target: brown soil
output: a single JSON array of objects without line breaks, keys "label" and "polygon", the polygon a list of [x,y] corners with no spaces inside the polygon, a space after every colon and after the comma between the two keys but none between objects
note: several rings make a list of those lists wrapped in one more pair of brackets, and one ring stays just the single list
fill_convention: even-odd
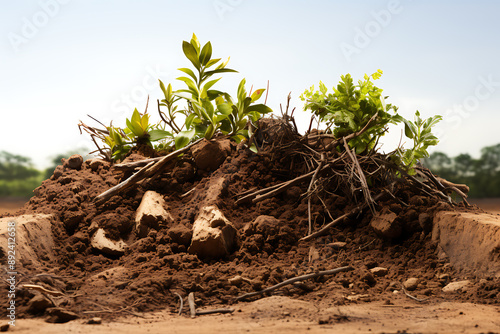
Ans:
[{"label": "brown soil", "polygon": [[[397,216],[404,234],[395,240],[388,240],[378,237],[369,225],[372,216],[368,210],[333,229],[329,235],[307,242],[298,241],[307,234],[308,209],[304,196],[309,182],[293,187],[279,195],[255,204],[234,204],[239,194],[251,188],[264,188],[303,174],[303,169],[291,167],[290,157],[274,149],[255,154],[231,143],[229,154],[214,171],[196,169],[189,153],[169,166],[161,177],[147,188],[162,193],[174,218],[174,223],[152,231],[144,238],[138,238],[133,230],[135,212],[146,189],[139,187],[113,197],[100,207],[92,202],[94,197],[118,183],[122,178],[112,165],[104,164],[93,170],[87,160],[79,170],[60,166],[49,180],[44,181],[20,213],[45,213],[54,215],[52,230],[56,238],[55,259],[46,258],[41,265],[28,261],[22,263],[24,283],[38,284],[52,290],[65,291],[66,297],[52,298],[53,303],[86,319],[98,316],[108,320],[137,316],[161,310],[172,316],[179,310],[179,300],[176,293],[185,298],[194,291],[197,308],[232,307],[245,309],[246,302],[234,303],[234,298],[245,293],[262,289],[299,275],[350,265],[354,270],[331,276],[324,276],[279,289],[272,294],[289,297],[309,305],[300,311],[285,302],[284,311],[269,309],[269,314],[253,311],[254,319],[278,319],[286,321],[296,317],[291,323],[305,322],[307,328],[321,320],[321,310],[331,310],[325,321],[331,325],[363,316],[348,312],[345,320],[336,310],[349,311],[349,305],[378,305],[378,311],[389,309],[384,316],[389,317],[397,310],[420,307],[421,303],[409,299],[401,291],[401,284],[410,277],[418,278],[420,283],[411,294],[437,309],[441,303],[453,301],[500,305],[500,281],[498,277],[481,277],[476,273],[457,271],[439,254],[427,228],[420,223],[422,212],[432,216],[436,210],[464,210],[402,189],[399,198],[410,205],[405,207],[393,201],[379,201],[379,208],[390,208]],[[239,245],[232,254],[220,260],[201,259],[187,252],[192,224],[201,206],[215,203],[239,231]],[[106,256],[90,248],[90,237],[97,227],[104,228],[110,239],[124,239],[129,246],[124,256]],[[47,313],[30,311],[29,302],[39,293],[21,289],[17,297],[17,318],[47,317]],[[325,203],[331,215],[336,217],[353,208],[353,204],[333,188]],[[466,278],[475,282],[465,293],[445,294],[441,289],[448,282]],[[312,209],[315,230],[328,221],[328,214],[320,200],[313,199]],[[254,230],[243,228],[262,215],[275,217],[280,223]],[[369,270],[375,267],[388,268],[388,274],[376,277]],[[212,194],[213,185],[224,179],[221,194]],[[237,275],[249,279],[237,284],[229,281]],[[228,320],[234,316],[208,316],[212,319]],[[345,247],[332,246],[333,242],[345,242]],[[237,321],[254,322],[234,315]],[[5,308],[1,308],[0,315],[5,316]],[[136,152],[136,158],[146,152]]]}]

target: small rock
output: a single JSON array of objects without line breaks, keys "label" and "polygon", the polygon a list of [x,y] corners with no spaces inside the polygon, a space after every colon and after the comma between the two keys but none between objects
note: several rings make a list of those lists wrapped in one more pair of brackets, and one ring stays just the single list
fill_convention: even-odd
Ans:
[{"label": "small rock", "polygon": [[95,249],[103,253],[113,256],[118,256],[123,255],[127,247],[126,243],[122,240],[115,241],[110,239],[106,237],[105,232],[102,228],[99,228],[94,234],[91,240],[91,246]]},{"label": "small rock", "polygon": [[99,317],[94,317],[90,319],[89,319],[87,323],[88,324],[100,324],[102,323],[102,319]]},{"label": "small rock", "polygon": [[357,301],[362,301],[369,302],[370,300],[370,295],[366,294],[360,294],[358,295],[351,295],[346,297],[347,300],[356,302]]},{"label": "small rock", "polygon": [[371,226],[378,235],[388,239],[392,239],[397,238],[401,235],[402,231],[401,225],[395,219],[399,216],[386,208],[384,208],[379,214],[373,217],[370,223]]},{"label": "small rock", "polygon": [[238,275],[234,277],[229,279],[228,280],[230,284],[236,286],[240,286],[242,284],[244,280],[242,276]]},{"label": "small rock", "polygon": [[404,288],[409,291],[413,291],[417,289],[419,283],[419,279],[414,277],[407,279],[403,284]]},{"label": "small rock", "polygon": [[381,277],[387,275],[388,271],[388,269],[383,267],[375,267],[370,269],[370,272],[375,276]]},{"label": "small rock", "polygon": [[217,207],[213,206],[206,206],[208,207],[203,207],[193,225],[193,234],[191,244],[188,249],[188,253],[197,255],[201,258],[220,258],[229,255],[234,249],[237,243],[237,231],[233,224],[227,219]]},{"label": "small rock", "polygon": [[347,244],[346,242],[342,242],[338,241],[339,242],[333,242],[326,245],[330,247],[333,249],[343,249],[345,248]]},{"label": "small rock", "polygon": [[463,280],[465,281],[461,281],[453,282],[448,284],[444,287],[442,289],[443,292],[456,292],[463,291],[467,290],[467,286],[471,283],[470,282],[469,280]]},{"label": "small rock", "polygon": [[70,156],[66,161],[65,159],[63,166],[67,168],[75,169],[76,170],[80,170],[83,163],[83,159],[81,155],[77,154]]},{"label": "small rock", "polygon": [[28,303],[28,312],[33,314],[37,314],[44,313],[46,309],[51,307],[54,306],[52,302],[47,298],[44,296],[40,294],[41,295],[35,295]]},{"label": "small rock", "polygon": [[57,307],[53,307],[55,308],[51,308],[47,309],[47,314],[48,312],[49,316],[46,320],[46,322],[53,323],[65,323],[78,318],[78,316],[76,313]]},{"label": "small rock", "polygon": [[158,229],[161,224],[168,224],[173,222],[173,219],[170,213],[165,209],[167,206],[163,197],[159,193],[152,191],[146,191],[136,212],[135,220],[136,224],[136,230],[140,238],[142,238],[147,236],[150,229]]}]

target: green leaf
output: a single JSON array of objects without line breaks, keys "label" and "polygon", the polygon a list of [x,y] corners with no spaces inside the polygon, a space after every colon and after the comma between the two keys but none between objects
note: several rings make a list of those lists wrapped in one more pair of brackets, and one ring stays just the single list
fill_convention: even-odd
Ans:
[{"label": "green leaf", "polygon": [[219,79],[212,80],[206,83],[203,87],[202,93],[202,97],[204,97],[203,95],[207,94],[208,90],[217,82],[222,78],[217,78]]},{"label": "green leaf", "polygon": [[215,132],[215,128],[213,124],[210,124],[207,129],[204,136],[206,138],[204,139],[210,140],[213,136],[213,135]]},{"label": "green leaf", "polygon": [[216,70],[225,68],[225,67],[228,63],[230,59],[230,57],[228,57],[228,59],[224,62],[219,65],[216,69]]},{"label": "green leaf", "polygon": [[177,69],[187,74],[192,78],[193,78],[194,82],[198,82],[196,81],[198,80],[196,76],[192,70],[188,68],[181,68]]},{"label": "green leaf", "polygon": [[240,101],[242,101],[247,97],[245,87],[246,79],[242,79],[239,85],[238,86],[237,94],[239,102]]},{"label": "green leaf", "polygon": [[140,124],[143,132],[146,132],[149,126],[149,116],[148,114],[144,114],[141,119],[141,120]]},{"label": "green leaf", "polygon": [[224,115],[230,115],[232,112],[232,107],[227,103],[221,103],[217,105],[217,108],[220,113]]},{"label": "green leaf", "polygon": [[209,100],[213,100],[220,96],[224,94],[224,92],[216,90],[207,90],[207,97]]},{"label": "green leaf", "polygon": [[251,98],[252,102],[258,101],[257,100],[261,97],[265,90],[266,89],[257,89],[256,91],[252,93]]},{"label": "green leaf", "polygon": [[155,141],[163,139],[167,137],[171,137],[173,135],[168,131],[167,131],[159,129],[155,129],[155,130],[148,131],[150,136],[149,139],[151,141]]},{"label": "green leaf", "polygon": [[205,73],[206,76],[210,76],[214,74],[220,73],[231,72],[237,72],[236,70],[223,68],[222,69],[218,69],[205,72]]},{"label": "green leaf", "polygon": [[207,64],[211,57],[212,53],[212,47],[210,42],[207,42],[201,51],[199,59],[201,64],[204,66]]},{"label": "green leaf", "polygon": [[175,145],[176,149],[179,149],[184,147],[191,141],[195,134],[195,130],[193,129],[191,130],[187,130],[179,132],[177,136],[175,138]]},{"label": "green leaf", "polygon": [[241,121],[240,119],[236,125],[239,131],[240,130],[245,128],[247,124],[247,120],[245,119],[241,119]]},{"label": "green leaf", "polygon": [[217,115],[215,118],[215,123],[219,123],[226,119],[226,117],[227,119],[229,115],[225,114],[219,114],[221,115]]},{"label": "green leaf", "polygon": [[168,99],[167,96],[167,92],[165,87],[162,81],[159,78],[160,87],[164,94],[166,99]]},{"label": "green leaf", "polygon": [[215,111],[213,105],[209,100],[205,99],[203,99],[202,102],[202,111],[206,112],[207,116],[208,114],[207,120],[209,120],[212,124],[214,121],[214,113]]},{"label": "green leaf", "polygon": [[192,38],[190,42],[190,43],[195,49],[198,55],[200,48],[200,43],[196,35],[193,32]]},{"label": "green leaf", "polygon": [[184,41],[183,42],[183,46],[182,44],[183,51],[185,55],[191,62],[194,65],[196,69],[200,70],[201,66],[198,57],[197,52],[195,48],[191,43]]},{"label": "green leaf", "polygon": [[200,93],[198,90],[198,88],[194,82],[189,78],[185,77],[180,77],[176,79],[182,81],[188,86],[189,90],[195,93],[196,94],[192,94],[195,95],[197,99]]},{"label": "green leaf", "polygon": [[258,153],[258,150],[256,146],[255,147],[255,143],[252,143],[249,148],[252,152],[257,153]]},{"label": "green leaf", "polygon": [[138,108],[135,108],[131,118],[131,122],[134,122],[140,124],[141,120],[141,118],[139,113],[137,109]]},{"label": "green leaf", "polygon": [[189,129],[191,128],[192,123],[194,120],[196,116],[196,114],[192,113],[190,115],[186,117],[185,122],[186,128]]},{"label": "green leaf", "polygon": [[209,60],[205,66],[205,68],[208,68],[212,66],[221,60],[221,58],[216,58],[218,59],[213,59]]},{"label": "green leaf", "polygon": [[253,104],[255,105],[250,105],[246,110],[246,112],[255,111],[261,113],[259,114],[263,114],[272,113],[272,109],[267,106],[263,104]]}]

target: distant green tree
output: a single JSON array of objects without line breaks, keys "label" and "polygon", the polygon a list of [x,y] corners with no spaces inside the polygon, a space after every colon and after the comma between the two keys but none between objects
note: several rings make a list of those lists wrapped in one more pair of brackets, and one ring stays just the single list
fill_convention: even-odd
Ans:
[{"label": "distant green tree", "polygon": [[0,151],[0,180],[20,180],[25,179],[39,175],[39,171],[34,168],[31,162],[30,158],[24,157],[19,155],[15,155],[5,151]]},{"label": "distant green tree", "polygon": [[454,175],[454,161],[443,152],[434,152],[427,158],[423,160],[424,166],[428,168],[436,174],[442,177],[451,181]]},{"label": "distant green tree", "polygon": [[31,197],[33,189],[37,187],[41,182],[41,172],[34,168],[30,158],[17,155],[4,151],[0,151],[0,196],[5,197]]},{"label": "distant green tree", "polygon": [[481,155],[479,159],[474,159],[468,154],[461,154],[453,158],[448,157],[445,153],[439,152],[435,152],[428,158],[423,161],[424,165],[430,169],[434,173],[452,182],[467,184],[470,188],[469,196],[473,198],[496,197],[500,197],[500,144],[484,147],[481,151]]}]

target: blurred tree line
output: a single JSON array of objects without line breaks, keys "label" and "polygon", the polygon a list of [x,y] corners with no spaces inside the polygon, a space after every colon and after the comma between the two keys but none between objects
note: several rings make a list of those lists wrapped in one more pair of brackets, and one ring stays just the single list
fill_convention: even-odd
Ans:
[{"label": "blurred tree line", "polygon": [[500,197],[500,144],[484,147],[481,151],[481,155],[479,159],[474,159],[468,154],[461,154],[455,157],[448,157],[445,153],[439,152],[432,153],[429,158],[423,160],[423,164],[435,174],[452,182],[457,183],[467,184],[470,188],[469,196],[473,198],[483,198]]},{"label": "blurred tree line", "polygon": [[59,154],[51,159],[51,166],[44,170],[39,170],[34,167],[30,158],[14,154],[4,151],[0,151],[0,197],[9,197],[30,198],[33,194],[33,190],[40,185],[42,181],[50,177],[53,173],[56,166],[61,164],[61,159],[66,158],[75,153],[71,152],[64,154]]}]

